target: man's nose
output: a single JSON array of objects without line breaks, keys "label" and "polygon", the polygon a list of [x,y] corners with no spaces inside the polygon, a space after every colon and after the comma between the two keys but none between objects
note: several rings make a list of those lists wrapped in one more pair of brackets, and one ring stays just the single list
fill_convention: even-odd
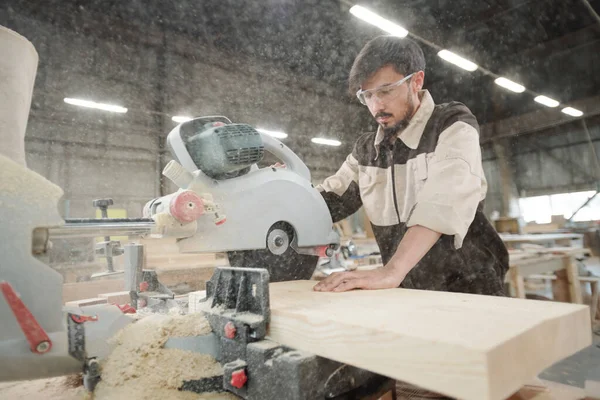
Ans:
[{"label": "man's nose", "polygon": [[385,105],[377,96],[373,96],[370,103],[370,107],[373,114],[376,114],[385,110]]}]

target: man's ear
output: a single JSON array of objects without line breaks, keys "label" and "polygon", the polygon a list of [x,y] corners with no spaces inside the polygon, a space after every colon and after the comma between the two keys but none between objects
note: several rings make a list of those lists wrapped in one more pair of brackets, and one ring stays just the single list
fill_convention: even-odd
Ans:
[{"label": "man's ear", "polygon": [[422,90],[424,83],[424,73],[423,71],[419,71],[414,74],[414,78],[412,80],[413,90],[416,92]]}]

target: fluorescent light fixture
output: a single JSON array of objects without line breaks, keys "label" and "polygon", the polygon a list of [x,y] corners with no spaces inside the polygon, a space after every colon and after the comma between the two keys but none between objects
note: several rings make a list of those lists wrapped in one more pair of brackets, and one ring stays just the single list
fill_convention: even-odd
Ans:
[{"label": "fluorescent light fixture", "polygon": [[438,56],[443,59],[461,68],[471,72],[477,70],[478,66],[474,63],[454,53],[444,49],[438,52]]},{"label": "fluorescent light fixture", "polygon": [[260,132],[279,139],[284,139],[288,137],[288,134],[278,131],[273,131],[267,130],[260,128],[255,129]]},{"label": "fluorescent light fixture", "polygon": [[70,98],[64,98],[64,102],[68,104],[84,107],[98,109],[106,111],[121,113],[125,113],[128,111],[127,108],[120,106],[101,103],[97,103],[97,102],[80,99]]},{"label": "fluorescent light fixture", "polygon": [[312,138],[311,140],[313,143],[325,145],[334,146],[340,146],[341,144],[341,142],[337,140],[332,139],[318,138]]},{"label": "fluorescent light fixture", "polygon": [[552,108],[557,107],[560,103],[557,101],[548,97],[542,95],[535,97],[533,100],[539,103]]},{"label": "fluorescent light fixture", "polygon": [[579,110],[575,109],[571,107],[565,107],[567,108],[563,108],[561,111],[566,114],[575,117],[579,117],[583,115],[583,112]]},{"label": "fluorescent light fixture", "polygon": [[193,119],[192,117],[184,116],[173,116],[172,119],[174,122],[179,123],[183,123],[189,121]]},{"label": "fluorescent light fixture", "polygon": [[365,21],[387,32],[392,35],[397,36],[402,38],[408,36],[408,31],[404,28],[388,20],[387,20],[365,8],[357,5],[354,6],[348,11],[356,17]]},{"label": "fluorescent light fixture", "polygon": [[495,83],[500,86],[517,93],[521,93],[525,91],[525,87],[519,84],[502,77],[495,79]]}]

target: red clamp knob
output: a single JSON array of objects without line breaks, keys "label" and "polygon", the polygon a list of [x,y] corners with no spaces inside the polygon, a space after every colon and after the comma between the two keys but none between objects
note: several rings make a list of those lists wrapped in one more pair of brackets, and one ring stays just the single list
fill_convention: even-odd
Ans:
[{"label": "red clamp knob", "polygon": [[121,305],[115,304],[124,314],[132,314],[136,313],[136,309],[130,305],[128,304]]},{"label": "red clamp knob", "polygon": [[144,281],[139,284],[139,290],[140,292],[144,292],[148,290],[149,288],[149,283],[145,281]]},{"label": "red clamp knob", "polygon": [[89,316],[81,315],[71,314],[71,318],[74,322],[79,324],[90,321],[98,321],[98,317],[96,316]]},{"label": "red clamp knob", "polygon": [[0,283],[0,288],[5,298],[8,305],[11,309],[27,340],[30,346],[31,351],[38,354],[42,354],[50,351],[52,347],[52,343],[49,337],[42,327],[39,324],[33,315],[16,293],[9,283],[4,281]]},{"label": "red clamp knob", "polygon": [[233,339],[235,336],[237,331],[235,325],[231,322],[229,322],[225,325],[224,330],[225,336],[230,339]]},{"label": "red clamp knob", "polygon": [[239,389],[241,389],[246,383],[248,379],[244,369],[242,369],[232,373],[231,378],[231,385]]}]

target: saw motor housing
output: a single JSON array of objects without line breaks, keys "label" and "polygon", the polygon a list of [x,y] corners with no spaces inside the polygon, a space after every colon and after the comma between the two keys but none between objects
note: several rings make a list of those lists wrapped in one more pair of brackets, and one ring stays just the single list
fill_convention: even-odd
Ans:
[{"label": "saw motor housing", "polygon": [[[225,179],[234,177],[248,172],[251,166],[263,160],[264,146],[260,133],[250,125],[242,124],[234,124],[225,117],[201,117],[180,125],[179,134],[169,135],[167,145],[175,159],[185,167],[200,170],[209,177],[215,179]],[[187,149],[187,154],[181,154],[181,144]]]}]

